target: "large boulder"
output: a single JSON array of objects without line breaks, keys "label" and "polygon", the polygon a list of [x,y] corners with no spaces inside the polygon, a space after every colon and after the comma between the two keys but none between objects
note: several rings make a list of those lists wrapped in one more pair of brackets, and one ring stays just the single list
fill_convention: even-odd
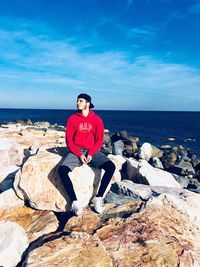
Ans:
[{"label": "large boulder", "polygon": [[[58,167],[62,158],[59,154],[52,153],[47,151],[43,151],[29,158],[23,166],[22,171],[18,171],[15,178],[14,187],[16,192],[19,197],[29,202],[30,206],[36,209],[42,210],[65,211],[70,208],[71,203],[61,183],[60,178],[57,172]],[[82,201],[83,206],[87,206],[91,198],[97,191],[101,177],[104,173],[97,169],[91,169],[88,165],[84,164],[83,165],[74,169],[69,175],[71,179],[78,199]],[[119,170],[122,164],[117,157],[109,156],[116,166],[116,170],[113,176],[113,181],[118,182],[122,179]],[[109,190],[109,186],[107,190]]]},{"label": "large boulder", "polygon": [[17,194],[21,199],[28,201],[31,206],[36,209],[43,210],[65,211],[66,202],[65,197],[65,193],[61,185],[59,177],[56,174],[56,168],[60,161],[62,157],[57,154],[44,151],[33,156],[28,159],[23,166],[22,170],[17,172],[14,183],[14,187]]},{"label": "large boulder", "polygon": [[23,253],[28,246],[29,244],[27,236],[25,230],[15,222],[6,221],[2,220],[4,221],[0,221],[0,265],[4,267],[14,267],[17,265],[21,258]]},{"label": "large boulder", "polygon": [[146,179],[150,185],[159,186],[164,186],[181,188],[181,185],[174,179],[173,175],[163,170],[152,167],[146,160],[140,160],[138,168],[138,172],[141,176],[146,178]]}]

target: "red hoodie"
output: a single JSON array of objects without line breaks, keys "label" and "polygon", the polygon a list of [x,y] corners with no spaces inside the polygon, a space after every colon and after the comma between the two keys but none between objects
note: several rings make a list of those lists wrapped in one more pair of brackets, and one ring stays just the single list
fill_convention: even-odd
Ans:
[{"label": "red hoodie", "polygon": [[66,127],[66,141],[68,149],[73,153],[79,157],[83,154],[79,151],[79,148],[88,149],[88,155],[89,155],[93,156],[101,147],[103,143],[104,133],[104,126],[102,121],[100,117],[95,114],[91,109],[87,117],[84,117],[81,112],[77,112],[69,117]]}]

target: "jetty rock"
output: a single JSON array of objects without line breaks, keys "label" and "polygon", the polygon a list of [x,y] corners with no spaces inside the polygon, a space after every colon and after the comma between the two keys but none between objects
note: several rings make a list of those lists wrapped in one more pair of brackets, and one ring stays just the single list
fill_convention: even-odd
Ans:
[{"label": "jetty rock", "polygon": [[[56,152],[55,153],[44,150],[35,155],[30,157],[24,164],[21,170],[18,171],[15,177],[14,186],[15,191],[19,198],[23,199],[24,201],[28,201],[29,205],[33,208],[41,210],[52,210],[58,212],[69,210],[71,205],[70,200],[63,187],[57,171],[63,157]],[[71,179],[78,199],[82,201],[83,206],[87,206],[90,200],[94,195],[97,192],[100,180],[103,174],[103,170],[93,169],[84,164],[83,165],[74,169],[69,175]],[[110,158],[116,166],[116,169],[111,182],[118,182],[122,179],[119,171],[122,166],[121,159],[112,155]],[[108,187],[106,193],[108,191],[110,187]]]},{"label": "jetty rock", "polygon": [[29,242],[28,243],[28,238],[24,229],[16,223],[5,220],[1,220],[0,223],[0,266],[7,267],[15,267],[21,259],[23,253],[28,246]]},{"label": "jetty rock", "polygon": [[[126,203],[118,205],[114,203],[107,203],[105,206],[105,212],[102,216],[95,214],[90,210],[86,209],[80,216],[69,219],[63,232],[49,234],[48,242],[42,243],[38,241],[36,248],[30,249],[25,260],[27,266],[51,266],[55,265],[75,267],[78,266],[107,266],[111,267],[136,266],[147,266],[151,267],[160,266],[184,266],[191,267],[200,265],[200,245],[199,241],[200,235],[200,230],[188,214],[182,210],[178,209],[172,200],[164,198],[165,192],[159,195],[150,197],[147,201],[138,201],[130,200]],[[178,192],[177,188],[173,196],[177,196],[182,192]],[[180,206],[185,200],[180,198]],[[168,188],[162,188],[163,192]]]}]

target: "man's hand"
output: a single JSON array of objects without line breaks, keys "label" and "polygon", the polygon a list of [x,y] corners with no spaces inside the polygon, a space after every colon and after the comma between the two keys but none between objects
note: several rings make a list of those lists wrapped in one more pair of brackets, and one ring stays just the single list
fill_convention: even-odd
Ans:
[{"label": "man's hand", "polygon": [[92,160],[92,156],[90,155],[88,155],[86,159],[87,163],[88,163]]},{"label": "man's hand", "polygon": [[86,159],[85,155],[81,155],[80,158],[80,159],[83,164],[87,164],[87,157]]}]

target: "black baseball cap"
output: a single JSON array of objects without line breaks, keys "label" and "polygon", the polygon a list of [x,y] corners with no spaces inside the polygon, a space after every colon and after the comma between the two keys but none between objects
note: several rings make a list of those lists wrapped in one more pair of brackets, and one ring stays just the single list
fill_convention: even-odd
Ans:
[{"label": "black baseball cap", "polygon": [[91,102],[91,96],[87,95],[89,94],[82,93],[78,95],[77,99],[82,98],[86,100],[86,101],[90,103],[90,104],[89,108],[92,109],[90,108],[94,108],[94,106]]}]

